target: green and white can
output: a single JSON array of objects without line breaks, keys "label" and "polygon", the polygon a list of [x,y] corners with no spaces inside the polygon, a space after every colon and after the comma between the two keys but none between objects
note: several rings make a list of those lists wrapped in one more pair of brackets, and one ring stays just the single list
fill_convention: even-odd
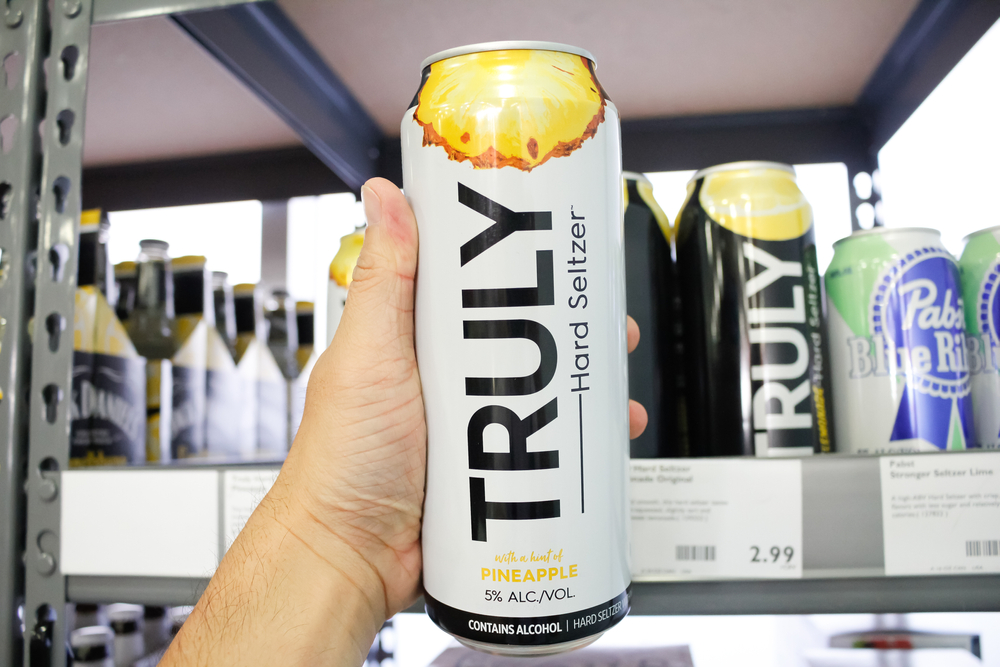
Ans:
[{"label": "green and white can", "polygon": [[1000,344],[1000,300],[998,294],[1000,283],[1000,225],[976,232],[966,237],[966,246],[959,262],[964,301],[966,305],[967,351],[971,379],[974,425],[973,446],[991,449],[1000,448],[1000,369],[997,349]]},{"label": "green and white can", "polygon": [[827,298],[834,416],[837,451],[872,454],[964,449],[972,445],[972,408],[969,366],[966,353],[964,304],[957,263],[941,243],[939,231],[927,229],[876,229],[857,233],[834,244],[835,254],[825,276]]}]

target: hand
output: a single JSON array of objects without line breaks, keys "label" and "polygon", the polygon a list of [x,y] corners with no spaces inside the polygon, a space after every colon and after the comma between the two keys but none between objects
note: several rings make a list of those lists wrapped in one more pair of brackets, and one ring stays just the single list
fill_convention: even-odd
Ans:
[{"label": "hand", "polygon": [[[383,620],[412,604],[420,594],[420,532],[426,462],[426,426],[414,345],[413,301],[417,254],[417,229],[413,214],[398,188],[383,179],[372,179],[361,190],[368,227],[341,323],[330,347],[319,359],[310,378],[302,424],[276,483],[227,554],[201,601],[162,664],[173,665],[187,655],[211,655],[211,660],[197,664],[360,664]],[[637,437],[646,426],[646,410],[632,400],[629,407],[630,437]],[[628,318],[628,346],[630,353],[639,342],[638,326]]]}]

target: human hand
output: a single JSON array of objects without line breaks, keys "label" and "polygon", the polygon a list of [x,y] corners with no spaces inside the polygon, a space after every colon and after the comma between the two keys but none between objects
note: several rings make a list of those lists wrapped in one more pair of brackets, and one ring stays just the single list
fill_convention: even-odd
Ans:
[{"label": "human hand", "polygon": [[[230,550],[192,618],[201,617],[204,626],[224,613],[232,616],[233,591],[249,580],[254,588],[243,594],[256,609],[242,616],[229,636],[229,648],[240,645],[240,665],[330,661],[339,664],[360,664],[382,621],[416,601],[420,593],[421,554],[420,533],[426,463],[426,428],[419,376],[415,358],[413,310],[418,238],[415,218],[398,188],[384,179],[372,179],[361,189],[368,226],[340,325],[329,349],[319,358],[310,378],[302,423],[276,483]],[[630,434],[634,439],[646,426],[646,411],[630,400]],[[637,324],[628,317],[628,348],[631,353],[640,340]],[[277,616],[286,632],[275,645],[275,628],[260,620]],[[195,647],[198,639],[193,632],[174,644]],[[220,652],[218,638],[214,637],[213,656],[231,656]],[[212,665],[229,663],[214,657]]]},{"label": "human hand", "polygon": [[[420,594],[421,555],[419,542],[426,459],[426,426],[414,345],[413,302],[417,252],[417,227],[413,214],[398,188],[385,179],[373,179],[361,190],[368,227],[341,323],[329,349],[322,355],[311,377],[305,412],[299,433],[282,473],[297,478],[298,493],[315,520],[353,545],[376,571],[383,586],[387,617],[410,605]],[[638,437],[648,421],[644,408],[630,400],[630,437]],[[634,350],[640,338],[637,324],[628,317],[628,351]]]}]

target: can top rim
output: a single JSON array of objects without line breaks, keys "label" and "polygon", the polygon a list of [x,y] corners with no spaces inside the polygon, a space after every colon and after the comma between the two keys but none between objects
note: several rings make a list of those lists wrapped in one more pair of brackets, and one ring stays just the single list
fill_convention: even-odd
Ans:
[{"label": "can top rim", "polygon": [[480,52],[511,50],[537,50],[563,52],[584,57],[595,63],[593,55],[585,49],[561,43],[545,41],[515,40],[507,40],[467,45],[444,50],[425,58],[421,64],[421,70],[436,62],[457,56]]},{"label": "can top rim", "polygon": [[102,645],[113,641],[114,637],[114,633],[110,628],[102,626],[89,626],[73,630],[70,636],[70,643],[72,647],[79,648]]},{"label": "can top rim", "polygon": [[623,179],[628,180],[632,180],[639,181],[651,184],[650,180],[643,174],[638,172],[623,171]]},{"label": "can top rim", "polygon": [[963,237],[963,243],[967,243],[974,237],[991,232],[1000,231],[1000,225],[996,225],[983,229],[973,232]]},{"label": "can top rim", "polygon": [[144,612],[143,607],[139,605],[124,603],[115,603],[107,606],[107,614],[110,621],[124,621],[137,620],[143,616]]},{"label": "can top rim", "polygon": [[737,162],[726,163],[705,168],[697,171],[691,178],[688,183],[693,182],[709,174],[728,171],[755,169],[775,169],[788,172],[794,177],[796,174],[794,168],[788,164],[770,161],[739,161]]},{"label": "can top rim", "polygon": [[851,235],[838,240],[834,242],[833,247],[835,248],[839,245],[854,238],[861,236],[876,235],[898,233],[912,233],[916,232],[923,233],[930,233],[940,238],[941,232],[932,228],[914,227],[895,228],[879,227],[873,227],[872,229],[855,231]]}]

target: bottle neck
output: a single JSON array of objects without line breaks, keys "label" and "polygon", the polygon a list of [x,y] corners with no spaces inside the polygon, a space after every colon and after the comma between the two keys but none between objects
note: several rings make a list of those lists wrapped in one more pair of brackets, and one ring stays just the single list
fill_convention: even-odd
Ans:
[{"label": "bottle neck", "polygon": [[174,295],[172,270],[169,263],[163,259],[148,258],[144,261],[141,261],[138,267],[138,280],[136,298],[136,310],[155,311],[161,311],[169,318],[174,318]]},{"label": "bottle neck", "polygon": [[236,328],[236,321],[234,300],[231,286],[223,285],[215,287],[213,294],[216,323],[217,328],[227,343],[232,343],[236,338],[237,333]]},{"label": "bottle neck", "polygon": [[80,237],[77,270],[77,286],[94,286],[102,293],[112,306],[116,304],[116,292],[113,286],[113,269],[111,264],[107,246],[107,233],[102,234],[98,229],[93,231],[81,233]]}]

